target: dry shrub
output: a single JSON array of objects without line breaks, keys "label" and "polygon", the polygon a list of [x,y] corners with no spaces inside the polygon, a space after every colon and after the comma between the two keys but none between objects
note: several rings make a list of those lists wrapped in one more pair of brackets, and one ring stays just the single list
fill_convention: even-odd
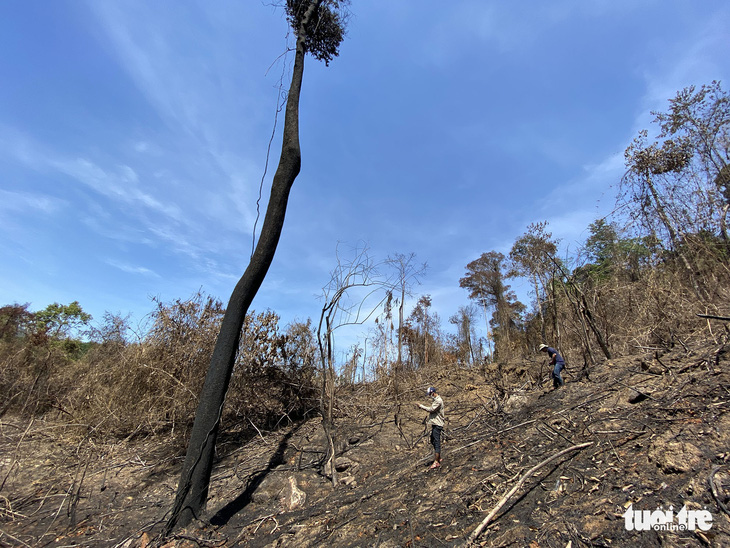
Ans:
[{"label": "dry shrub", "polygon": [[[677,345],[686,345],[713,335],[713,326],[697,317],[698,313],[730,316],[730,264],[727,245],[721,240],[701,234],[684,240],[682,250],[674,252],[659,249],[646,261],[629,266],[604,268],[590,264],[575,270],[569,281],[578,289],[567,288],[570,299],[561,285],[555,295],[556,307],[552,303],[544,308],[546,335],[542,334],[538,315],[534,315],[526,322],[524,336],[533,355],[538,344],[546,341],[558,345],[569,363],[589,365],[604,357],[596,337],[588,324],[585,314],[589,314],[606,343],[613,358],[646,349],[669,349]],[[685,261],[678,257],[679,252],[685,254]],[[554,316],[555,307],[558,311],[557,322]],[[558,323],[559,336],[554,327]]]},{"label": "dry shrub", "polygon": [[[717,258],[698,254],[694,272],[688,272],[680,262],[668,260],[652,268],[646,269],[634,282],[618,275],[592,287],[584,288],[595,318],[615,355],[624,355],[636,352],[638,347],[669,348],[708,336],[707,323],[697,317],[698,313],[728,315],[728,305],[730,294],[730,274],[725,263]],[[573,318],[574,326],[564,347],[580,348],[580,342],[574,334],[579,330]]]},{"label": "dry shrub", "polygon": [[[3,398],[0,413],[10,409],[27,414],[57,413],[56,417],[79,427],[79,434],[103,437],[125,437],[163,434],[170,437],[172,447],[178,447],[187,439],[224,312],[221,302],[199,293],[189,299],[163,303],[155,300],[156,307],[137,334],[132,331],[127,318],[106,314],[102,325],[94,330],[94,344],[82,358],[73,359],[68,345],[30,329],[32,314],[17,305],[0,309],[0,388]],[[256,428],[272,428],[282,422],[301,418],[317,408],[317,392],[314,387],[315,361],[314,336],[309,322],[291,324],[282,334],[277,314],[268,312],[247,314],[224,412],[223,427],[254,432]]]},{"label": "dry shrub", "polygon": [[28,305],[15,305],[0,306],[0,416],[9,411],[31,414],[42,414],[52,409],[56,404],[58,394],[63,392],[67,387],[57,385],[55,381],[60,371],[64,370],[72,360],[63,344],[49,338],[44,329],[40,329],[34,322],[34,314],[28,311]]},{"label": "dry shrub", "polygon": [[75,388],[63,399],[63,409],[78,422],[88,425],[91,431],[103,435],[125,436],[165,432],[173,438],[183,437],[197,407],[197,399],[209,362],[223,312],[220,302],[199,293],[187,300],[178,300],[166,304],[155,300],[156,308],[149,317],[149,327],[142,336],[131,342],[123,336],[129,331],[124,319],[107,315],[106,323],[99,331],[101,340],[75,368],[67,371],[68,377],[75,379]]},{"label": "dry shrub", "polygon": [[301,418],[318,408],[318,392],[314,383],[316,351],[315,341],[310,322],[295,322],[288,326],[285,333],[280,333],[278,316],[272,310],[257,314],[253,313],[246,316],[224,415],[224,423],[231,427],[254,425],[258,428],[273,428],[284,420],[288,422]]}]

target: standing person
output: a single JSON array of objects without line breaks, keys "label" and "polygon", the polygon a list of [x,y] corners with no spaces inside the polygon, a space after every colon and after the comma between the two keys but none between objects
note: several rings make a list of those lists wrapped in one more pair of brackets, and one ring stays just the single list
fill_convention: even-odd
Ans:
[{"label": "standing person", "polygon": [[539,351],[547,352],[550,359],[550,365],[554,366],[552,373],[553,385],[555,389],[562,387],[565,383],[561,375],[561,372],[565,366],[564,358],[559,354],[557,350],[545,344],[541,344],[539,347]]},{"label": "standing person", "polygon": [[425,406],[421,404],[417,404],[419,408],[429,412],[428,422],[432,427],[431,436],[430,441],[434,448],[435,454],[435,459],[429,469],[439,468],[441,465],[441,436],[445,420],[443,400],[434,387],[429,387],[426,394],[432,398],[432,402],[430,406]]}]

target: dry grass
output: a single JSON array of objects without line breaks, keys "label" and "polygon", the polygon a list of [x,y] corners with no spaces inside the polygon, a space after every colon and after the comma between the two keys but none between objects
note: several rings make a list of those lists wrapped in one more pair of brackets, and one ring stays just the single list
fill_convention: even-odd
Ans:
[{"label": "dry grass", "polygon": [[[0,390],[4,397],[0,415],[6,412],[64,420],[72,427],[65,434],[100,439],[161,435],[169,438],[171,450],[178,450],[184,443],[198,403],[198,397],[215,343],[223,311],[221,303],[197,293],[192,299],[157,304],[142,335],[130,335],[133,330],[118,317],[109,317],[97,340],[83,357],[75,359],[65,352],[63,346],[39,334],[5,340],[0,349]],[[295,325],[286,333],[279,333],[278,316],[269,312],[247,317],[223,422],[225,428],[255,432],[256,428],[272,428],[278,423],[301,417],[316,406],[311,351],[306,348],[306,339],[296,335],[303,326]]]}]

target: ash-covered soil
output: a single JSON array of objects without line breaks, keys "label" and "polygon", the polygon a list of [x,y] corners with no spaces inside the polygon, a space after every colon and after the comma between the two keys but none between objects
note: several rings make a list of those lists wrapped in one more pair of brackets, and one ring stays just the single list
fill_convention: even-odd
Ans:
[{"label": "ash-covered soil", "polygon": [[[176,487],[181,458],[172,458],[162,438],[101,443],[98,436],[69,437],[67,423],[2,417],[0,421],[0,546],[164,546],[175,547],[462,546],[499,502],[503,504],[476,539],[474,545],[527,547],[730,546],[730,344],[714,339],[694,346],[679,345],[670,350],[642,349],[642,355],[605,361],[586,370],[569,365],[564,388],[553,392],[547,381],[539,385],[542,358],[481,370],[437,370],[418,373],[396,403],[388,387],[358,386],[339,392],[337,488],[320,467],[324,444],[319,418],[258,435],[244,442],[230,435],[219,445],[219,460],[213,474],[207,516],[169,539],[160,536]],[[434,384],[444,399],[448,418],[441,470],[429,470],[431,453],[419,403],[428,403],[424,388]],[[632,511],[672,510],[672,521],[662,530],[627,530],[625,515],[630,506]],[[680,530],[677,514],[684,510],[710,512],[712,523]],[[579,445],[545,464],[526,477],[526,473],[559,452]]]}]

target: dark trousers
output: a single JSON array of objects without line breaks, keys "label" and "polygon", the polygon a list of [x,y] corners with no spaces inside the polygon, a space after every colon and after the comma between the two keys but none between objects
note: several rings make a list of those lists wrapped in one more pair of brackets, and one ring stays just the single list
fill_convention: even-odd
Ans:
[{"label": "dark trousers", "polygon": [[430,441],[434,448],[435,453],[439,453],[440,455],[441,449],[441,438],[443,427],[434,425],[432,425],[432,429],[431,434]]}]

